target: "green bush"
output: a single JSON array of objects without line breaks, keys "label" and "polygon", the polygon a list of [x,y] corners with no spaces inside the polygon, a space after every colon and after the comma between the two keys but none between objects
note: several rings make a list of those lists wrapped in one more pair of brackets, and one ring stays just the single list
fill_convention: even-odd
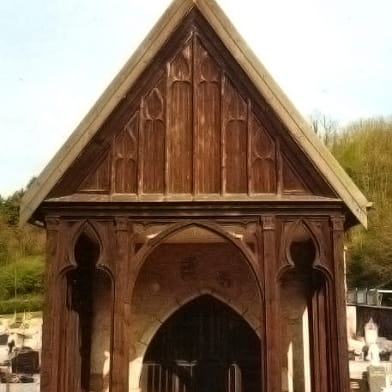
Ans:
[{"label": "green bush", "polygon": [[34,296],[20,297],[7,300],[3,301],[0,301],[0,314],[12,314],[15,312],[20,313],[25,311],[30,312],[38,311],[42,310],[43,306],[43,299],[42,295],[36,295]]},{"label": "green bush", "polygon": [[29,256],[12,263],[0,267],[0,280],[1,284],[0,295],[0,299],[9,299],[15,296],[15,288],[17,296],[24,295],[41,294],[43,289],[44,267],[43,256]]}]

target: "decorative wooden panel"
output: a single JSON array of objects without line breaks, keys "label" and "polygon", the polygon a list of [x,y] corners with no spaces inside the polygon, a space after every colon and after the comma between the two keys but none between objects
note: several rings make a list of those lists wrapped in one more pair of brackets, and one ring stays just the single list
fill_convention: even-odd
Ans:
[{"label": "decorative wooden panel", "polygon": [[165,153],[165,81],[162,80],[142,99],[142,116],[141,139],[140,155],[141,163],[141,171],[140,175],[141,189],[142,193],[164,193]]},{"label": "decorative wooden panel", "polygon": [[110,172],[110,163],[109,154],[107,151],[98,161],[98,165],[84,180],[79,187],[78,192],[97,192],[101,193],[109,191],[110,183],[110,178],[109,180]]},{"label": "decorative wooden panel", "polygon": [[196,187],[196,193],[221,193],[221,79],[222,71],[198,39],[195,40],[195,86],[195,106],[197,109],[195,112],[195,161],[198,163],[195,165]]},{"label": "decorative wooden panel", "polygon": [[223,173],[225,182],[223,190],[229,193],[247,193],[247,125],[247,105],[245,101],[234,87],[229,79],[225,76],[224,80],[223,93],[223,138],[222,142],[223,146]]},{"label": "decorative wooden panel", "polygon": [[138,183],[137,179],[138,145],[138,112],[132,116],[130,120],[121,132],[116,137],[114,141],[113,152],[114,192],[119,193],[137,193],[137,189]]},{"label": "decorative wooden panel", "polygon": [[275,193],[277,190],[277,176],[276,147],[273,139],[264,128],[253,112],[251,112],[249,121],[250,125],[249,133],[250,141],[250,165],[249,169],[250,181],[250,193]]},{"label": "decorative wooden panel", "polygon": [[[180,43],[168,45],[168,53],[153,61],[151,72],[143,74],[134,91],[130,91],[102,129],[98,139],[94,139],[73,170],[64,180],[63,189],[72,194],[77,183],[77,192],[90,192],[130,194],[140,197],[148,195],[148,200],[161,200],[163,196],[189,200],[190,196],[212,199],[235,195],[260,196],[268,194],[309,194],[314,187],[313,193],[321,195],[322,179],[309,176],[312,168],[302,166],[306,159],[298,159],[300,151],[293,142],[282,137],[282,128],[277,118],[270,115],[269,110],[262,101],[257,100],[250,87],[244,84],[243,75],[233,71],[231,60],[222,55],[222,49],[217,50],[216,43],[204,35],[197,26],[192,26]],[[91,173],[85,180],[77,182],[80,173]]]},{"label": "decorative wooden panel", "polygon": [[167,171],[168,193],[192,193],[193,165],[192,163],[193,151],[192,145],[193,141],[193,118],[192,95],[192,74],[193,70],[192,59],[193,56],[192,45],[190,42],[168,65],[168,100],[167,111],[168,115],[167,140]]},{"label": "decorative wooden panel", "polygon": [[292,166],[286,157],[285,157],[283,153],[281,157],[282,161],[282,173],[283,191],[289,193],[308,193],[306,186],[300,176]]}]

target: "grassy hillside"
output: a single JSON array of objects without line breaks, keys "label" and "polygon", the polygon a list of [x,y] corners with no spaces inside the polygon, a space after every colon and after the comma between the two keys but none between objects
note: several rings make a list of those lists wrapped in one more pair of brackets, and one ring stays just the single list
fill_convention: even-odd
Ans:
[{"label": "grassy hillside", "polygon": [[0,313],[8,313],[38,310],[42,308],[42,299],[44,268],[44,231],[32,226],[28,225],[22,228],[18,226],[18,207],[24,191],[19,191],[7,198],[0,198]]},{"label": "grassy hillside", "polygon": [[367,231],[361,228],[353,229],[348,236],[348,284],[352,287],[392,288],[392,119],[369,119],[355,122],[337,133],[331,148],[333,153],[348,173],[367,197],[369,201],[373,202],[373,207],[369,212],[369,227]]}]

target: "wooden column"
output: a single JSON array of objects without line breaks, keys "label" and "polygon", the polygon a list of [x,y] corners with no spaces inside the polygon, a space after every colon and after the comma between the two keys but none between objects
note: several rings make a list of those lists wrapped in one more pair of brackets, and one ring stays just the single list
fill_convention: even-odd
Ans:
[{"label": "wooden column", "polygon": [[277,256],[276,231],[275,216],[262,216],[263,242],[263,260],[260,260],[264,273],[265,299],[265,337],[264,341],[265,347],[262,348],[264,352],[264,387],[263,391],[268,392],[281,392],[280,348],[279,303],[279,286],[276,278],[278,261]]},{"label": "wooden column", "polygon": [[335,302],[334,300],[335,309],[332,310],[336,318],[336,340],[330,342],[333,350],[334,372],[334,376],[337,381],[338,387],[338,392],[349,392],[349,386],[348,351],[346,309],[344,271],[344,216],[335,216],[331,218],[332,238],[334,274],[334,291]]},{"label": "wooden column", "polygon": [[130,236],[128,219],[123,217],[115,218],[115,235],[116,239],[115,260],[115,272],[114,283],[115,287],[114,294],[114,309],[113,332],[113,344],[111,364],[111,392],[121,392],[128,391],[129,367],[129,350],[130,346],[129,335],[130,302],[128,284],[129,286],[129,246]]},{"label": "wooden column", "polygon": [[78,314],[69,307],[73,293],[69,291],[67,276],[64,272],[65,267],[73,267],[66,255],[68,250],[65,245],[68,241],[69,232],[61,224],[61,220],[54,217],[45,218],[47,234],[46,267],[46,294],[44,310],[44,320],[42,341],[41,392],[67,392],[72,391],[77,392],[81,390],[81,367],[79,325]]},{"label": "wooden column", "polygon": [[56,286],[60,261],[60,248],[59,244],[60,240],[59,234],[60,224],[60,220],[55,217],[46,218],[46,260],[45,295],[43,317],[42,337],[41,392],[51,392],[57,390],[59,354],[59,334],[60,326],[58,314],[62,294]]},{"label": "wooden column", "polygon": [[332,390],[335,391],[334,386],[336,383],[334,378],[329,378],[331,366],[331,358],[329,354],[329,348],[331,344],[331,333],[328,321],[330,320],[330,314],[328,304],[328,296],[327,283],[323,277],[321,283],[314,288],[311,299],[311,322],[312,328],[310,328],[309,333],[310,341],[312,346],[311,365],[313,372],[313,382],[314,392],[328,392]]}]

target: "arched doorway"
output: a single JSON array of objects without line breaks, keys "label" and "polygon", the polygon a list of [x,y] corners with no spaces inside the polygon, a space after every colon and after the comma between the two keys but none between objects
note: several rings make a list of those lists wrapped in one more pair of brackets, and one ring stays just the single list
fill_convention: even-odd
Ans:
[{"label": "arched doorway", "polygon": [[141,381],[141,391],[146,392],[250,392],[261,390],[261,380],[260,376],[261,362],[261,348],[260,341],[257,335],[247,322],[237,313],[228,306],[210,295],[203,295],[182,306],[170,317],[166,321],[158,330],[147,349],[144,359]]}]

